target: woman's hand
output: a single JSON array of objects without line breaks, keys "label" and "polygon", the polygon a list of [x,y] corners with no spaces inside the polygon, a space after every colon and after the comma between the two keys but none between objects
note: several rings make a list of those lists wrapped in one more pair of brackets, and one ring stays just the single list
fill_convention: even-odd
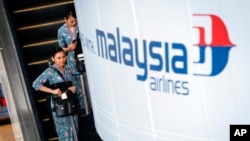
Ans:
[{"label": "woman's hand", "polygon": [[60,97],[61,97],[62,93],[60,89],[58,87],[57,89],[53,89],[52,92],[52,94],[57,95]]},{"label": "woman's hand", "polygon": [[68,91],[69,90],[73,93],[77,92],[76,91],[76,90],[75,86],[70,86],[72,87],[68,87]]},{"label": "woman's hand", "polygon": [[39,90],[44,92],[54,94],[52,95],[57,95],[61,97],[62,93],[60,89],[59,88],[55,89],[51,89],[51,88],[45,86],[41,86],[39,89]]},{"label": "woman's hand", "polygon": [[77,41],[73,42],[68,46],[68,51],[74,51],[77,45]]}]

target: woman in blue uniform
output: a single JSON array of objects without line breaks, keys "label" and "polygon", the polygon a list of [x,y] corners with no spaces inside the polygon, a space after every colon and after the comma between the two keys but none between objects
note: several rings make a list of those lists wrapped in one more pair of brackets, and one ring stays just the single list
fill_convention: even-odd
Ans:
[{"label": "woman in blue uniform", "polygon": [[[76,13],[75,10],[74,5],[70,5],[70,6],[65,7],[64,17],[65,23],[61,26],[59,27],[57,35],[58,40],[58,44],[67,54],[67,68],[69,69],[73,69],[77,70],[76,61],[76,47],[80,47],[82,46],[77,46],[79,39],[77,42],[77,40],[79,33],[79,29],[77,23]],[[80,108],[83,109],[84,109],[84,105],[83,92],[79,75],[73,78],[73,82],[77,89],[77,91],[76,91],[78,99],[80,103]]]},{"label": "woman in blue uniform", "polygon": [[[32,86],[35,90],[39,90],[48,93],[52,95],[57,95],[60,97],[62,96],[62,92],[59,88],[55,89],[52,89],[43,85],[45,82],[49,81],[50,85],[61,82],[68,81],[72,81],[72,74],[76,70],[72,69],[67,69],[69,68],[65,67],[66,59],[66,55],[62,48],[55,46],[52,50],[52,54],[51,58],[54,63],[51,67],[49,67],[43,72],[39,75],[33,83]],[[78,139],[77,135],[78,129],[78,115],[72,115],[64,117],[57,117],[55,112],[52,112],[52,114],[57,133],[58,135],[59,141],[77,141]],[[70,90],[74,93],[76,92],[76,88],[74,85],[70,87],[68,87],[68,90]],[[50,105],[52,109],[54,108],[53,99],[51,95]],[[55,71],[56,68],[59,72]],[[62,76],[58,73],[61,72]]]},{"label": "woman in blue uniform", "polygon": [[68,5],[65,9],[64,17],[65,23],[59,27],[57,34],[58,41],[58,45],[67,53],[67,66],[71,68],[75,68],[76,67],[75,52],[77,45],[77,37],[79,33],[79,29],[77,24],[77,20],[75,10],[73,5],[69,6]]}]

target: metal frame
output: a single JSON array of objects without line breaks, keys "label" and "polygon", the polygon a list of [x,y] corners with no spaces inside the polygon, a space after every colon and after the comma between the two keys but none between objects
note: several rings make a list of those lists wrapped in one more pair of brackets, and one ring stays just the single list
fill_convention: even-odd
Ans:
[{"label": "metal frame", "polygon": [[5,10],[3,1],[1,0],[0,3],[0,25],[1,23],[0,30],[0,45],[1,51],[0,60],[4,63],[0,63],[0,70],[0,74],[2,78],[4,85],[8,107],[8,109],[11,121],[15,136],[16,140],[35,141],[40,141],[41,139],[40,134],[39,136],[38,128],[34,114],[29,97],[28,92],[20,62],[11,30],[8,22],[7,15]]}]

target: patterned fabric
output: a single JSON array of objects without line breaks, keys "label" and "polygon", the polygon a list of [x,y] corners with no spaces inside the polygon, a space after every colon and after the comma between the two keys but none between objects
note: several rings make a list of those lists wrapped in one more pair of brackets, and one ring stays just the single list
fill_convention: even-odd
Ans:
[{"label": "patterned fabric", "polygon": [[[69,29],[66,23],[62,25],[58,30],[57,37],[58,35],[58,45],[63,48],[67,48],[72,42],[74,40],[77,38],[77,35],[79,31],[78,26],[75,26],[75,31],[74,33],[76,34],[72,34]],[[67,65],[70,69],[71,68],[75,69],[76,67],[75,52],[73,51],[69,51],[67,54]]]},{"label": "patterned fabric", "polygon": [[[78,26],[75,26],[75,34],[71,34],[71,33],[66,23],[65,22],[58,30],[58,45],[63,48],[65,48],[69,46],[72,42],[74,40],[77,38],[77,34],[79,31],[79,30]],[[77,75],[73,77],[72,81],[75,87],[76,87],[76,91],[78,99],[80,102],[80,108],[83,109],[85,108],[84,104],[84,100],[82,87],[81,84],[80,77],[81,76]],[[75,56],[75,52],[73,51],[69,51],[67,54],[67,63],[66,67],[69,69],[77,70]]]},{"label": "patterned fabric", "polygon": [[[56,129],[58,135],[59,141],[77,141],[78,125],[78,115],[74,115],[65,117],[57,117],[55,112],[52,112],[53,119]],[[42,73],[41,73],[33,83],[32,86],[35,90],[39,90],[39,89],[45,82],[49,81],[50,85],[53,84],[61,82],[65,82],[64,81],[65,78],[66,81],[72,81],[72,72],[73,74],[74,70],[69,70],[65,68],[65,72],[60,72],[63,74],[64,79],[58,74],[59,73],[52,68],[48,68]],[[51,97],[50,101],[50,105],[53,110],[54,107],[53,100]],[[55,68],[57,69],[57,67],[55,64],[51,66]]]},{"label": "patterned fabric", "polygon": [[[65,68],[65,72],[62,72],[58,69],[63,75],[64,76],[64,79],[60,76],[57,71],[56,71],[52,68],[48,67],[50,68],[48,68],[38,76],[36,80],[34,81],[32,85],[35,90],[37,90],[42,86],[43,86],[44,83],[48,81],[50,85],[61,82],[65,82],[64,81],[65,78],[66,81],[72,81],[72,75],[74,72],[74,70],[69,70]],[[56,70],[57,68],[57,66],[55,64],[51,66],[55,68]]]},{"label": "patterned fabric", "polygon": [[[78,115],[73,115],[65,117],[57,117],[55,112],[52,112],[53,119],[56,129],[58,135],[59,141],[78,141],[78,128],[79,130],[78,123]],[[51,107],[53,107],[52,98],[51,99]]]}]

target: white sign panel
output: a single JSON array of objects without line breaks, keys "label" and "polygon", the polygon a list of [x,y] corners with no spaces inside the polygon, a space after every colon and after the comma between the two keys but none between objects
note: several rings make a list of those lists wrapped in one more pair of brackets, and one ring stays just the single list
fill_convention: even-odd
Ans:
[{"label": "white sign panel", "polygon": [[205,141],[222,141],[229,140],[229,127],[233,124],[250,124],[250,94],[248,90],[250,82],[249,76],[250,68],[250,51],[248,35],[250,31],[249,6],[250,2],[246,1],[218,0],[220,1],[198,0],[187,1],[183,0],[154,0],[148,1],[138,0],[134,1],[128,0],[119,1],[113,0],[75,0],[75,3],[84,51],[91,98],[94,114],[96,127],[102,139],[106,141]]}]

